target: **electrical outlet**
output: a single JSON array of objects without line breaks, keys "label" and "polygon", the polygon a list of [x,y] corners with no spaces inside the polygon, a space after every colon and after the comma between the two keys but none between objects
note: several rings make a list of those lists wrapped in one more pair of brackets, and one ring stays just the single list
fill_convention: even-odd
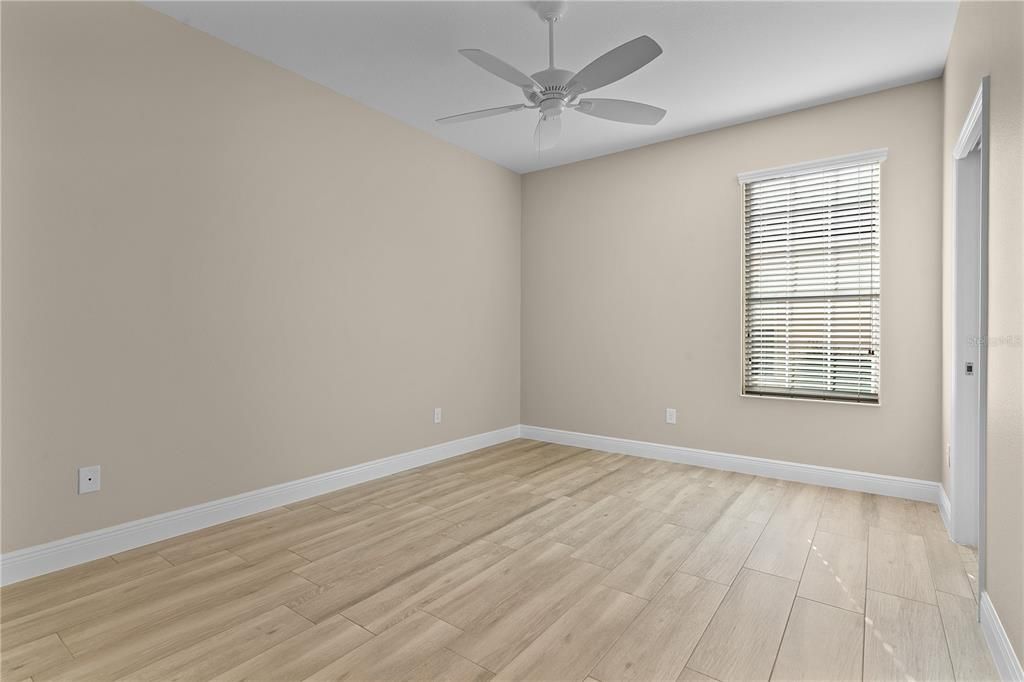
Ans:
[{"label": "electrical outlet", "polygon": [[98,492],[101,486],[101,470],[99,465],[83,467],[78,469],[78,494],[84,494]]},{"label": "electrical outlet", "polygon": [[440,424],[442,421],[442,408],[436,407],[434,409],[433,422],[436,424]]},{"label": "electrical outlet", "polygon": [[666,408],[665,413],[665,420],[667,424],[677,424],[677,412],[675,408]]}]

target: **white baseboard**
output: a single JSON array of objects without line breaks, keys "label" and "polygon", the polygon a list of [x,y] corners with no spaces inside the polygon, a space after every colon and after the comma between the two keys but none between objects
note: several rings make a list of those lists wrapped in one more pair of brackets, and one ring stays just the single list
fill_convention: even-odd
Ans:
[{"label": "white baseboard", "polygon": [[1013,647],[987,592],[982,592],[980,596],[980,622],[983,634],[991,652],[994,662],[1002,680],[1009,682],[1019,682],[1024,681],[1024,669],[1019,658],[1015,654]]},{"label": "white baseboard", "polygon": [[941,518],[952,540],[952,518],[951,503],[943,486],[940,485],[939,490],[939,499],[938,506]]},{"label": "white baseboard", "polygon": [[549,442],[689,464],[768,477],[924,501],[939,504],[946,519],[948,504],[940,484],[934,482],[752,457],[525,425],[516,425],[494,431],[458,439],[330,472],[253,491],[15,551],[0,556],[0,586],[9,584],[291,503],[521,437]]},{"label": "white baseboard", "polygon": [[7,553],[0,556],[0,585],[6,585],[225,522],[466,453],[520,437],[520,425],[509,427],[438,444],[325,473],[161,514]]},{"label": "white baseboard", "polygon": [[941,485],[935,482],[783,461],[715,452],[683,447],[566,431],[541,427],[521,425],[521,437],[566,445],[682,463],[773,478],[928,502],[939,504]]}]

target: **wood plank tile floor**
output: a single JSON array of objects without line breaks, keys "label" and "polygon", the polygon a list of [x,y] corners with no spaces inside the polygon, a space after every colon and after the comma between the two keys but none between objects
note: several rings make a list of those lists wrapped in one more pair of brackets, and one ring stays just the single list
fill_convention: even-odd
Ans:
[{"label": "wood plank tile floor", "polygon": [[976,619],[976,555],[950,543],[934,505],[524,440],[518,440],[6,587],[0,593],[0,660],[3,680],[202,680],[485,680],[489,678],[531,680],[972,680],[997,679]]}]

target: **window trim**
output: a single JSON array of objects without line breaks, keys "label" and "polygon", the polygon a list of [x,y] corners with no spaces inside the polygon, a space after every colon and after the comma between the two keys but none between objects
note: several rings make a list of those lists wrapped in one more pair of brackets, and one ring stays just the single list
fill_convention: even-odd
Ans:
[{"label": "window trim", "polygon": [[880,163],[886,160],[888,152],[888,148],[879,148],[872,150],[776,167],[755,171],[740,173],[737,178],[740,185],[750,182],[791,176],[811,172],[816,172],[835,169],[850,166],[876,162]]},{"label": "window trim", "polygon": [[[813,172],[817,172],[870,163],[883,163],[888,157],[888,148],[878,148],[865,151],[737,174],[739,193],[739,223],[740,240],[739,257],[740,285],[739,289],[740,307],[740,323],[739,346],[740,351],[739,376],[739,395],[743,398],[750,398],[844,405],[853,405],[876,408],[882,406],[882,384],[881,380],[883,352],[879,358],[879,387],[877,397],[874,401],[860,400],[844,397],[815,397],[804,395],[768,394],[747,392],[745,383],[746,343],[746,282],[745,241],[746,235],[745,208],[745,183],[779,178]],[[881,342],[882,297],[879,293],[879,346]],[[879,219],[881,223],[882,201],[880,192],[879,203]],[[878,277],[881,283],[881,270]]]}]

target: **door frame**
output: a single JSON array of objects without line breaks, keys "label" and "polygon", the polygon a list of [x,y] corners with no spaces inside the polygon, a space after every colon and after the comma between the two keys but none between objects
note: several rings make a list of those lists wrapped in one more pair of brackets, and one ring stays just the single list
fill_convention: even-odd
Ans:
[{"label": "door frame", "polygon": [[[988,301],[989,80],[987,75],[982,81],[962,128],[953,152],[953,315],[951,407],[951,525],[950,532],[954,542],[976,545],[979,551],[979,589],[985,588],[986,484],[987,353]],[[966,285],[958,274],[958,256],[964,248],[977,250],[976,272],[970,273],[978,293],[965,304],[958,295]],[[957,452],[957,433],[970,425],[970,420],[975,420],[976,435],[969,435],[970,443]],[[965,224],[959,210],[962,201],[977,202],[977,213],[969,218],[977,223]],[[976,398],[964,400],[957,389],[972,380],[977,382]],[[968,324],[978,332],[966,339],[957,332],[964,314],[969,316]],[[967,378],[963,358],[973,356],[976,360],[975,376]],[[980,154],[979,163],[967,159],[977,149]],[[976,240],[976,244],[961,246],[964,238]]]}]

